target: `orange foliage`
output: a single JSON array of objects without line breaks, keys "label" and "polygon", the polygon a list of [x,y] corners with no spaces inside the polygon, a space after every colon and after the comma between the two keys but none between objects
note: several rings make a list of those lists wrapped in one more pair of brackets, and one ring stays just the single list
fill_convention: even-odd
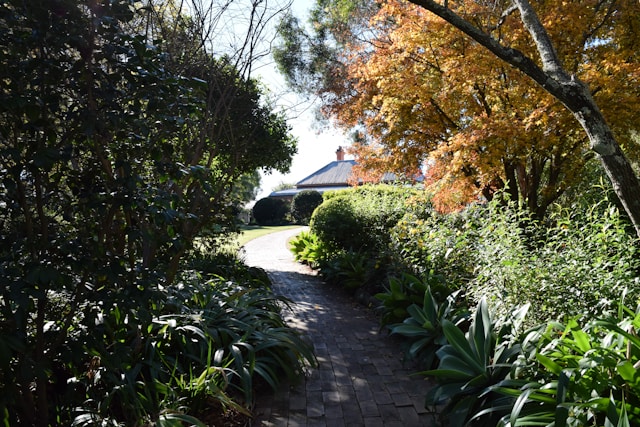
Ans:
[{"label": "orange foliage", "polygon": [[[509,67],[441,19],[401,0],[387,0],[370,21],[376,40],[353,39],[343,52],[348,79],[337,88],[324,111],[343,126],[365,128],[369,143],[356,143],[353,149],[360,165],[359,176],[379,177],[385,171],[409,171],[428,163],[427,181],[436,192],[436,200],[442,209],[451,210],[483,195],[487,197],[508,183],[512,196],[525,200],[532,212],[542,216],[548,205],[580,178],[588,150],[586,139],[574,119],[557,101],[519,72]],[[555,43],[567,68],[592,86],[597,101],[629,156],[637,160],[640,154],[630,139],[630,127],[640,122],[640,111],[636,106],[640,98],[640,2],[623,0],[616,5],[600,0],[567,0],[562,2],[539,2],[537,11]],[[457,12],[492,34],[503,43],[531,55],[534,46],[516,15],[501,16],[500,2],[458,1],[449,3]]]}]

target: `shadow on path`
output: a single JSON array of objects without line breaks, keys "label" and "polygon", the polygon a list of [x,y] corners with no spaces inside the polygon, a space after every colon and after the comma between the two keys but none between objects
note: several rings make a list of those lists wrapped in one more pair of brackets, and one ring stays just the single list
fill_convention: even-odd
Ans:
[{"label": "shadow on path", "polygon": [[300,331],[313,343],[319,366],[309,372],[305,380],[296,385],[284,384],[277,392],[258,396],[255,409],[256,418],[253,426],[391,426],[430,426],[435,424],[424,408],[424,399],[429,383],[419,376],[411,376],[413,366],[402,364],[403,353],[398,341],[379,329],[379,324],[370,311],[354,302],[341,291],[325,284],[307,267],[295,263],[287,248],[288,239],[300,232],[300,228],[268,235],[250,242],[244,248],[246,263],[266,269],[274,284],[274,291],[292,300],[294,304],[285,313],[286,323]]}]

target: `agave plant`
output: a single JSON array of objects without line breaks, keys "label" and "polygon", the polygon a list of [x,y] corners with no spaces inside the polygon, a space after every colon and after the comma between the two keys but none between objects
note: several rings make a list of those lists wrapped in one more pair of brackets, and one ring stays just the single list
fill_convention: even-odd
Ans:
[{"label": "agave plant", "polygon": [[409,358],[419,361],[421,365],[428,369],[433,368],[436,361],[436,351],[447,343],[442,327],[445,320],[453,322],[456,326],[468,319],[468,311],[458,308],[458,298],[461,291],[457,291],[448,296],[442,303],[438,303],[432,294],[431,287],[427,287],[422,305],[412,304],[407,309],[408,317],[402,323],[398,323],[388,326],[392,334],[401,335],[407,339],[409,346],[406,352]]},{"label": "agave plant", "polygon": [[521,348],[515,339],[517,330],[525,316],[528,306],[523,307],[515,312],[512,318],[498,327],[492,320],[485,301],[481,300],[477,307],[468,330],[466,334],[459,326],[447,319],[442,320],[442,330],[447,342],[436,353],[440,361],[437,369],[424,372],[425,375],[434,377],[440,383],[428,392],[425,405],[433,407],[434,412],[438,411],[443,421],[447,420],[450,427],[461,427],[467,425],[476,425],[480,426],[493,425],[512,407],[513,397],[495,392],[493,387],[509,379],[515,361],[521,353]]}]

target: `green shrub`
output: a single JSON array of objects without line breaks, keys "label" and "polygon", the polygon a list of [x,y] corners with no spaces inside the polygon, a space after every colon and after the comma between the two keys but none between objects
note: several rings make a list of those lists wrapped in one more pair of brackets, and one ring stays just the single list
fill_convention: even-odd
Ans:
[{"label": "green shrub", "polygon": [[259,225],[281,225],[285,220],[286,215],[289,213],[289,208],[287,203],[280,199],[268,197],[258,200],[255,204],[252,210],[253,217]]},{"label": "green shrub", "polygon": [[329,261],[336,250],[326,243],[320,240],[313,232],[307,231],[303,231],[290,241],[291,247],[295,260],[306,264],[314,268],[318,268],[325,263]]},{"label": "green shrub", "polygon": [[430,274],[421,278],[407,273],[403,273],[398,276],[390,276],[383,292],[378,293],[374,296],[381,301],[381,305],[378,310],[381,318],[381,324],[384,325],[401,322],[409,317],[408,308],[412,304],[421,305],[427,292],[433,292],[439,300],[444,300],[448,294],[443,285],[443,277]]},{"label": "green shrub", "polygon": [[307,264],[314,268],[318,268],[323,278],[326,282],[342,286],[349,290],[354,290],[368,284],[374,277],[379,266],[375,260],[370,258],[369,254],[332,248],[317,237],[314,233],[303,231],[291,241],[291,249],[296,260]]},{"label": "green shrub", "polygon": [[318,191],[312,190],[303,190],[294,196],[291,207],[291,215],[296,222],[300,224],[308,225],[314,211],[323,201],[323,197]]},{"label": "green shrub", "polygon": [[587,210],[556,210],[547,225],[534,220],[516,205],[495,201],[485,206],[472,206],[459,213],[444,215],[433,214],[420,216],[413,212],[406,214],[391,231],[391,250],[397,263],[418,276],[432,271],[442,276],[450,289],[465,289],[469,297],[476,301],[484,298],[501,315],[508,314],[510,307],[526,302],[533,303],[527,322],[534,324],[581,315],[592,318],[604,311],[615,309],[616,302],[623,289],[627,289],[632,300],[640,299],[640,262],[637,239],[628,233],[628,224],[618,210],[602,203]]},{"label": "green shrub", "polygon": [[485,226],[479,229],[480,243],[477,247],[477,276],[469,285],[469,293],[475,299],[487,298],[498,313],[507,313],[510,306],[524,302],[530,302],[532,307],[529,319],[531,324],[545,323],[550,320],[567,319],[579,316],[590,319],[615,311],[619,297],[627,289],[630,300],[637,301],[640,297],[640,262],[637,238],[627,233],[627,225],[616,208],[600,204],[585,211],[561,212],[554,217],[555,225],[548,228],[543,228],[512,207],[508,209],[491,209]]},{"label": "green shrub", "polygon": [[195,251],[194,255],[189,259],[188,267],[200,274],[203,278],[208,279],[219,277],[231,278],[235,281],[242,283],[250,287],[262,287],[269,288],[272,284],[265,271],[257,267],[252,267],[248,266],[244,263],[235,249],[225,249],[220,250],[203,250]]},{"label": "green shrub", "polygon": [[[203,283],[187,280],[164,290],[167,299],[156,307],[159,314],[151,317],[150,322],[144,329],[139,329],[133,321],[145,315],[142,311],[123,312],[116,307],[103,315],[104,323],[95,327],[92,333],[105,338],[104,348],[95,352],[93,357],[101,362],[85,373],[72,378],[76,388],[82,388],[88,398],[85,402],[78,402],[75,420],[80,425],[82,420],[105,423],[122,422],[133,425],[143,420],[153,421],[169,408],[185,410],[192,414],[205,409],[214,398],[223,406],[246,412],[244,408],[229,398],[229,392],[243,397],[242,405],[253,402],[253,392],[257,378],[275,388],[282,378],[299,379],[306,364],[315,364],[311,347],[302,340],[295,331],[287,327],[279,312],[288,301],[264,288],[249,288],[238,282],[217,278]],[[102,355],[119,349],[118,357]]]},{"label": "green shrub", "polygon": [[391,231],[390,242],[390,249],[397,263],[416,275],[424,275],[433,272],[444,277],[448,287],[452,290],[466,287],[467,283],[475,277],[477,267],[476,250],[478,239],[478,230],[484,223],[485,208],[481,206],[472,206],[461,212],[442,215],[432,211],[422,212],[410,211],[401,219]]},{"label": "green shrub", "polygon": [[501,385],[496,391],[515,400],[510,412],[504,416],[500,426],[516,426],[553,425],[558,427],[601,426],[621,426],[640,425],[640,382],[637,367],[640,362],[640,340],[636,332],[640,324],[640,314],[622,306],[617,317],[609,317],[593,320],[581,327],[574,319],[565,324],[554,323],[532,330],[523,340],[524,353],[515,366],[514,379]]},{"label": "green shrub", "polygon": [[[176,285],[168,287],[124,288],[104,299],[104,289],[94,289],[93,293],[101,302],[74,306],[68,295],[60,294],[49,299],[56,302],[47,309],[64,312],[75,310],[76,315],[65,344],[58,353],[50,353],[50,359],[35,366],[44,376],[54,393],[50,407],[61,425],[143,425],[181,420],[191,425],[200,425],[193,416],[210,409],[214,400],[222,413],[227,407],[245,413],[244,404],[251,403],[256,381],[276,386],[282,377],[299,378],[305,365],[314,363],[312,349],[291,329],[287,327],[280,313],[287,300],[276,296],[269,290],[269,282],[261,272],[245,268],[239,281],[210,274],[211,279],[203,282],[198,274],[191,273]],[[23,364],[10,363],[17,353],[26,351],[18,336],[3,328],[1,336],[3,344],[0,348],[0,380],[5,392],[0,397],[0,425],[28,424],[27,406],[20,388]],[[233,262],[232,270],[218,266],[219,271],[241,272],[241,268],[233,258],[215,257],[215,263]],[[205,267],[206,260],[200,259],[200,271],[213,271],[217,268]],[[58,334],[58,327],[52,323],[48,334]],[[236,396],[242,396],[243,400],[236,402]]]},{"label": "green shrub", "polygon": [[335,253],[326,261],[321,266],[321,273],[323,278],[326,282],[340,285],[349,290],[353,290],[365,286],[371,279],[375,272],[375,261],[370,258],[368,254],[360,252],[350,251],[339,251]]},{"label": "green shrub", "polygon": [[351,189],[325,193],[325,201],[316,210],[312,218],[311,225],[312,230],[320,239],[335,245],[343,249],[358,251],[362,250],[374,253],[386,252],[388,248],[390,230],[402,217],[408,209],[412,209],[413,201],[423,194],[418,190],[387,185],[367,185]]},{"label": "green shrub", "polygon": [[337,197],[334,197],[322,203],[315,211],[311,220],[311,231],[322,241],[328,244],[344,249],[351,249],[356,250],[362,248],[365,244],[366,238],[361,231],[361,222],[356,213],[349,197],[345,195]]}]

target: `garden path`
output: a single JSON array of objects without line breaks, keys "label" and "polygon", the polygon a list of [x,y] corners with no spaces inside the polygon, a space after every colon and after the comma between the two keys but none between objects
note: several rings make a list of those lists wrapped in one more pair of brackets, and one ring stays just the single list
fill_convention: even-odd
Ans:
[{"label": "garden path", "polygon": [[242,251],[247,264],[265,269],[274,283],[274,291],[291,299],[295,303],[285,314],[285,319],[290,326],[299,330],[313,343],[320,366],[311,370],[300,384],[285,384],[276,392],[258,396],[254,412],[256,416],[253,425],[262,427],[363,426],[367,427],[380,426],[431,426],[436,424],[424,408],[423,402],[429,383],[419,376],[410,376],[413,367],[402,362],[403,353],[399,341],[380,330],[378,322],[369,309],[356,303],[341,290],[322,283],[312,270],[295,262],[287,247],[288,240],[302,230],[293,229],[264,236],[246,243]]}]

